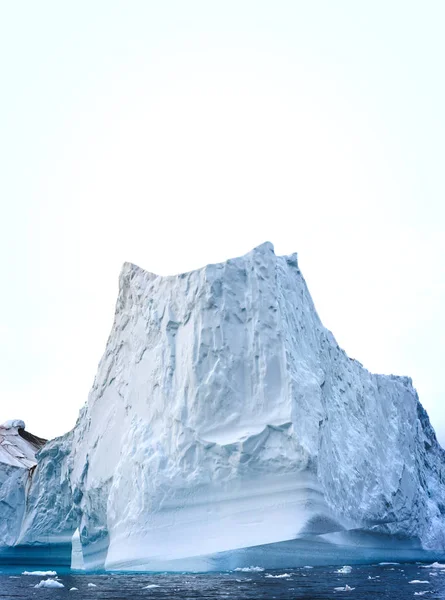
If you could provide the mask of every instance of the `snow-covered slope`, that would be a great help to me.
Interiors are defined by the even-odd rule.
[[[257,560],[267,567],[315,563],[328,563],[391,557],[443,556],[445,548],[445,458],[409,378],[372,375],[357,361],[349,359],[319,320],[295,256],[277,257],[268,242],[243,257],[173,277],[159,277],[128,263],[123,266],[114,324],[90,396],[73,431],[44,447],[29,495],[28,510],[22,524],[19,544],[27,545],[49,540],[63,545],[79,526],[83,554],[80,560],[76,535],[76,556],[87,568],[130,569],[208,569],[246,566]]]

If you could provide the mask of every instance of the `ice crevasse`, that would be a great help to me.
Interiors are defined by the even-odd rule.
[[[196,570],[229,569],[257,564],[269,568],[391,559],[443,558],[445,554],[445,456],[409,378],[371,374],[357,361],[348,357],[319,319],[295,255],[278,257],[268,242],[242,257],[176,276],[157,276],[127,262],[122,269],[114,323],[90,395],[72,432],[47,443],[37,456],[38,463],[26,493],[26,509],[16,520],[13,540],[3,533],[0,543],[11,548],[25,548],[74,561],[73,567],[90,569],[149,570]]]

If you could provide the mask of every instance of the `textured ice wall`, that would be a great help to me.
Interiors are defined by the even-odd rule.
[[[232,567],[259,555],[265,566],[277,564],[279,554],[295,564],[317,554],[319,562],[334,562],[335,547],[349,547],[356,560],[370,556],[370,546],[377,556],[399,544],[418,553],[422,548],[440,554],[444,553],[445,459],[409,378],[370,374],[359,362],[349,359],[319,320],[295,256],[276,257],[268,242],[243,257],[173,277],[156,276],[128,263],[123,266],[114,324],[90,396],[72,433],[53,442],[50,453],[41,457],[21,538],[26,543],[51,534],[63,540],[79,527],[85,566],[126,569],[215,568],[224,564]],[[49,503],[45,494],[57,488]]]
[[[17,541],[18,545],[41,546],[59,545],[63,547],[62,553],[71,553],[71,539],[79,518],[79,513],[76,508],[71,487],[70,476],[72,465],[72,431],[66,435],[48,442],[38,454],[38,467],[34,472],[27,496],[27,509],[21,527],[21,531]]]
[[[25,510],[27,491],[31,483],[32,475],[36,462],[36,452],[41,448],[45,441],[32,435],[25,431],[25,423],[21,420],[9,420],[0,426],[0,546],[13,546],[16,542],[20,531],[21,523]]]

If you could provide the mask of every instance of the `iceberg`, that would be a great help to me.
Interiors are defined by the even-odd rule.
[[[345,565],[336,571],[337,573],[348,574],[352,572],[352,567],[348,565]]]
[[[335,587],[334,590],[337,591],[352,591],[356,589],[353,587],[351,587],[346,584],[344,587]]]
[[[57,576],[57,572],[55,571],[25,571],[21,574],[23,575],[40,576],[50,576],[52,577]]]
[[[36,588],[51,588],[55,589],[64,588],[65,586],[60,582],[53,579],[48,579],[46,580],[42,580],[37,584],[33,587]]]
[[[113,326],[90,395],[72,432],[45,444],[37,456],[37,466],[20,502],[11,498],[11,505],[23,507],[0,532],[0,544],[53,556],[75,568],[132,571],[169,571],[249,570],[256,564],[268,569],[311,565],[404,560],[439,560],[445,558],[445,456],[409,377],[370,374],[359,361],[349,358],[319,319],[295,255],[277,256],[269,242],[241,257],[176,276],[157,276],[127,262],[122,269]]]

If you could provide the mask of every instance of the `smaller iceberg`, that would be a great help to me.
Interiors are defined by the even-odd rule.
[[[46,580],[42,580],[37,584],[33,587],[35,588],[64,588],[65,586],[60,582],[53,579],[48,579]]]
[[[336,591],[352,591],[356,589],[353,587],[351,587],[346,584],[344,587],[337,587],[333,589]]]
[[[36,570],[38,571],[25,571],[21,574],[23,575],[40,576],[42,576],[53,577],[57,575],[57,571],[40,571]]]
[[[352,572],[352,567],[348,565],[345,565],[336,571],[337,573],[348,574]]]

